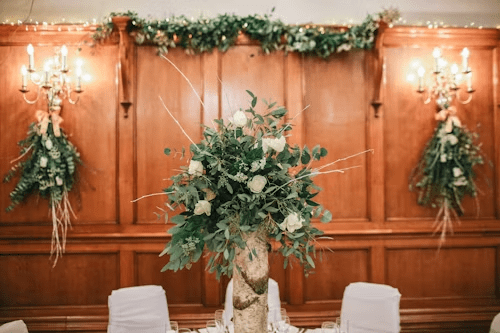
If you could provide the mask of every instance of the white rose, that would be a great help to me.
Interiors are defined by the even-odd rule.
[[[443,164],[444,163],[447,161],[447,157],[446,154],[441,154],[440,156],[440,160]]]
[[[447,141],[449,141],[451,145],[454,145],[458,143],[458,140],[456,136],[452,134],[448,134],[446,137]]]
[[[51,148],[52,150],[53,145],[52,141],[49,139],[47,139],[45,143],[46,148],[50,150]]]
[[[44,168],[46,167],[48,162],[48,158],[44,156],[43,155],[40,159],[40,167]]]
[[[280,224],[280,228],[283,230],[288,230],[289,232],[293,232],[296,230],[301,228],[303,224],[304,219],[295,212],[287,216],[284,221]]]
[[[262,148],[264,153],[268,152],[270,147],[271,148],[277,152],[282,152],[285,146],[286,142],[286,140],[284,136],[283,136],[278,139],[279,138],[266,138],[262,139]]]
[[[232,123],[237,126],[240,127],[242,127],[246,125],[247,123],[247,118],[244,112],[240,110],[234,113],[233,118]]]
[[[286,142],[286,140],[284,136],[281,136],[278,140],[278,138],[273,139],[271,143],[271,147],[276,151],[278,152],[282,152],[285,146]]]
[[[63,185],[63,180],[58,176],[56,176],[56,184],[59,186]]]
[[[203,165],[200,161],[191,160],[189,165],[188,172],[191,175],[202,175],[204,170]]]
[[[208,216],[210,216],[211,212],[211,203],[206,200],[201,200],[197,202],[194,209],[194,214],[199,215],[205,214]]]
[[[258,175],[256,175],[248,182],[248,186],[253,193],[260,193],[263,189],[265,186],[267,182],[267,180],[264,176]]]
[[[458,177],[457,178],[462,175],[462,170],[460,168],[456,167],[452,169],[454,170],[453,171],[454,177]]]

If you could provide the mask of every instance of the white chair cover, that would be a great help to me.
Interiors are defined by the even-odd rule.
[[[341,312],[341,323],[342,329],[347,329],[347,323],[349,323],[349,333],[371,333],[375,332],[386,333],[396,333],[400,331],[400,322],[399,305],[401,295],[397,289],[387,285],[368,283],[362,282],[352,283],[346,287],[343,298]]]
[[[170,325],[167,301],[165,291],[161,286],[156,286],[151,285],[147,286],[140,286],[124,288],[112,291],[112,293],[108,298],[109,316],[108,329],[108,333],[133,333],[137,332],[146,333],[165,333],[166,330],[170,330]]]
[[[26,325],[23,320],[15,320],[17,321],[12,321],[4,324],[0,326],[0,333],[28,333],[28,330]]]
[[[273,279],[269,278],[268,283],[268,305],[269,309],[279,309],[281,306],[280,298],[279,289],[278,283]],[[225,309],[224,313],[225,317],[225,322],[230,323],[233,317],[233,279],[231,279],[227,286],[225,298]],[[272,321],[272,313],[270,310],[268,321]],[[278,310],[276,314],[280,315]]]
[[[500,313],[496,315],[493,320],[490,327],[490,333],[500,333]]]

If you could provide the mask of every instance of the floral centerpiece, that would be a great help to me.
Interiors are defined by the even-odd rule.
[[[169,254],[169,261],[162,269],[176,271],[183,268],[188,268],[208,250],[209,259],[207,269],[216,273],[218,278],[222,275],[234,276],[234,318],[235,332],[267,332],[268,252],[274,245],[285,258],[284,262],[285,268],[289,263],[289,258],[294,257],[304,266],[306,272],[314,268],[315,248],[315,238],[323,233],[312,225],[314,217],[328,223],[331,219],[331,213],[313,200],[320,190],[312,180],[313,176],[342,170],[320,171],[336,162],[312,170],[311,163],[327,156],[327,150],[318,145],[311,149],[307,147],[290,146],[286,139],[292,129],[292,123],[284,121],[287,110],[270,103],[263,114],[256,112],[257,97],[247,90],[251,98],[251,105],[248,109],[235,112],[227,123],[223,120],[214,120],[216,128],[205,126],[201,143],[191,143],[190,150],[192,156],[188,166],[182,167],[182,172],[171,177],[172,185],[165,189],[168,199],[167,205],[178,214],[169,219],[176,225],[168,231],[172,236],[161,255]],[[164,153],[170,154],[171,150],[167,148]],[[178,206],[184,209],[179,214]]]

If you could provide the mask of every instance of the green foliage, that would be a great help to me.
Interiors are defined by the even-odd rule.
[[[268,105],[265,114],[259,114],[254,109],[258,99],[249,91],[251,99],[249,109],[237,111],[227,124],[221,119],[214,121],[218,128],[204,127],[203,141],[190,147],[192,155],[189,167],[183,167],[183,171],[171,177],[172,185],[165,189],[169,199],[167,204],[173,208],[182,207],[183,212],[170,219],[176,225],[168,231],[173,235],[161,255],[169,254],[170,258],[163,270],[176,270],[188,267],[198,260],[206,247],[210,253],[207,268],[212,272],[216,272],[218,278],[222,275],[232,275],[236,247],[245,248],[242,234],[263,229],[269,240],[275,240],[280,244],[279,252],[285,257],[295,256],[304,265],[306,272],[314,267],[315,248],[314,241],[323,232],[312,226],[312,218],[321,218],[322,222],[331,221],[331,213],[313,200],[320,189],[312,181],[314,174],[310,166],[311,159],[318,161],[327,154],[326,148],[315,146],[311,152],[307,147],[290,146],[284,138],[292,129],[292,125],[283,121],[288,111],[282,107],[275,107],[275,103]]]
[[[244,17],[228,14],[223,14],[213,18],[188,19],[184,16],[173,16],[164,20],[147,20],[139,17],[137,13],[129,11],[124,13],[111,13],[105,23],[98,27],[93,37],[97,40],[107,38],[111,33],[113,29],[111,18],[115,16],[127,16],[131,18],[131,23],[128,28],[129,33],[133,34],[137,43],[142,44],[146,43],[157,46],[159,53],[168,53],[168,49],[179,46],[192,54],[196,53],[209,52],[216,48],[222,51],[226,51],[234,45],[239,34],[244,33],[254,40],[259,41],[263,51],[267,53],[278,50],[285,50],[289,52],[296,52],[326,58],[332,54],[348,50],[352,48],[369,49],[373,47],[378,24],[370,14],[360,25],[344,29],[333,28],[313,25],[302,26],[285,24],[279,20],[271,20],[270,15],[249,15]]]
[[[422,158],[410,177],[410,190],[418,190],[418,204],[435,208],[445,205],[460,215],[464,213],[461,203],[465,194],[475,198],[477,192],[474,180],[475,176],[474,165],[483,164],[483,160],[480,150],[480,145],[477,144],[478,134],[469,132],[466,128],[455,124],[446,129],[446,122],[440,121],[432,137],[425,148]]]
[[[6,175],[3,181],[8,183],[16,174],[20,173],[20,178],[14,189],[10,194],[11,204],[5,209],[10,212],[15,206],[23,201],[28,196],[32,194],[37,193],[44,198],[49,198],[49,208],[53,203],[56,205],[62,201],[64,193],[71,190],[76,180],[76,166],[81,163],[80,156],[76,149],[68,139],[62,130],[60,136],[55,136],[52,127],[52,123],[49,122],[46,134],[40,134],[40,125],[33,123],[30,125],[27,138],[18,143],[21,148],[20,154],[28,157],[16,163]]]

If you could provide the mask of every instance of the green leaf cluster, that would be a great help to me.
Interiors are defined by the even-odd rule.
[[[377,21],[370,15],[359,25],[343,29],[312,25],[299,26],[285,24],[279,20],[272,20],[270,15],[250,15],[243,17],[232,14],[221,14],[214,18],[206,18],[190,19],[184,16],[173,16],[163,20],[149,20],[139,17],[137,13],[129,11],[124,13],[111,13],[105,23],[99,26],[93,36],[96,41],[109,37],[113,29],[111,18],[115,16],[127,16],[131,18],[131,22],[128,28],[129,33],[133,34],[137,43],[142,44],[146,43],[157,46],[159,53],[168,53],[168,49],[180,46],[190,53],[210,52],[216,48],[222,51],[226,51],[234,45],[240,33],[245,33],[253,40],[259,41],[263,51],[267,53],[278,50],[285,50],[289,52],[296,52],[326,58],[332,54],[348,50],[352,48],[369,49],[373,47],[378,25]]]
[[[464,126],[457,126],[454,122],[449,132],[445,121],[440,121],[437,126],[433,135],[427,144],[420,160],[410,178],[410,190],[418,191],[418,204],[434,208],[446,205],[460,215],[464,213],[461,203],[465,194],[474,197],[478,194],[474,180],[476,176],[474,169],[475,165],[484,163],[479,144],[477,142],[479,134],[468,131]]]
[[[11,203],[5,210],[10,211],[17,205],[23,201],[29,195],[38,193],[42,198],[48,198],[50,208],[53,204],[57,205],[63,198],[64,193],[70,191],[74,185],[77,179],[76,166],[81,163],[80,156],[75,147],[68,139],[61,128],[61,136],[55,136],[50,120],[48,126],[46,133],[40,134],[40,125],[34,122],[30,125],[27,137],[17,144],[21,147],[20,155],[24,157],[21,161],[17,162],[5,176],[3,182],[10,182],[17,174],[21,175],[14,189],[10,194]]]
[[[192,156],[189,167],[184,167],[183,171],[171,177],[172,185],[164,190],[168,195],[168,205],[171,209],[182,208],[182,212],[170,219],[176,225],[168,231],[173,236],[160,255],[169,255],[169,261],[162,270],[176,270],[188,267],[198,260],[206,248],[209,254],[207,269],[216,273],[218,277],[232,274],[236,248],[245,248],[244,233],[255,231],[264,231],[270,243],[274,239],[279,245],[279,251],[285,258],[285,268],[291,256],[296,257],[304,266],[306,271],[314,268],[315,246],[315,237],[323,233],[311,224],[314,217],[328,223],[331,219],[331,213],[313,200],[321,189],[313,182],[314,171],[310,168],[311,161],[318,161],[327,155],[327,150],[319,145],[311,149],[307,147],[290,146],[284,137],[291,135],[292,125],[284,120],[288,111],[275,103],[266,103],[265,112],[258,113],[254,110],[259,99],[248,91],[251,98],[250,106],[245,110],[239,110],[228,123],[221,119],[214,120],[216,128],[204,127],[203,138],[200,143],[191,145],[190,149]],[[259,179],[261,185],[254,185]],[[165,153],[169,154],[170,150],[166,148]]]

